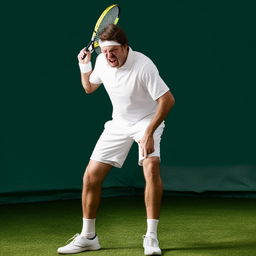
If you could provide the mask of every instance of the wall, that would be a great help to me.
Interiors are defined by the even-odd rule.
[[[166,190],[187,191],[256,191],[255,175],[256,167],[255,146],[256,142],[255,105],[255,18],[253,1],[192,1],[186,0],[162,1],[157,3],[144,1],[115,1],[122,6],[120,24],[127,32],[131,47],[149,56],[156,64],[162,77],[170,87],[176,99],[176,105],[166,121],[166,127],[162,142],[162,172]],[[1,132],[0,193],[80,189],[83,172],[95,143],[103,128],[103,123],[111,117],[111,105],[103,87],[91,95],[86,95],[82,89],[76,55],[91,37],[92,29],[101,11],[112,1],[43,1],[5,2],[3,8],[4,27],[3,31],[2,66],[3,73],[1,84],[2,93],[1,106],[3,110]],[[141,170],[137,165],[137,149],[134,145],[123,168],[113,170],[104,184],[105,187],[121,186],[128,187],[143,187],[144,182]]]

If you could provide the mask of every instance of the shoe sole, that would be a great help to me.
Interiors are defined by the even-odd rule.
[[[62,255],[69,254],[75,254],[80,253],[86,251],[93,251],[100,250],[101,248],[99,245],[97,246],[90,246],[82,248],[81,249],[81,250],[73,252],[58,252],[58,254],[64,254]]]
[[[161,250],[160,252],[147,252],[149,251],[145,252],[144,250],[144,255],[148,256],[155,255],[162,255],[162,254]]]

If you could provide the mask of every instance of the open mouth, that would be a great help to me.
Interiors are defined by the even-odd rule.
[[[112,64],[116,64],[117,63],[117,59],[110,60],[109,58],[109,62]]]

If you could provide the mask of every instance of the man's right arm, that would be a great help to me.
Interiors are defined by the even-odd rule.
[[[91,54],[90,51],[85,52],[85,49],[82,49],[78,55],[79,67],[80,67],[81,75],[81,81],[86,93],[89,94],[93,92],[97,89],[99,88],[100,84],[94,84],[89,81],[90,76],[92,72],[91,61],[90,63],[91,58]],[[87,55],[85,56],[87,57],[83,58],[85,54]]]
[[[90,74],[93,72],[91,71],[85,73],[81,73],[81,79],[82,85],[85,90],[86,93],[89,94],[93,92],[97,89],[98,89],[100,85],[98,84],[89,83],[91,82],[89,80]]]

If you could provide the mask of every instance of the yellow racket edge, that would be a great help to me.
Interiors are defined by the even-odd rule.
[[[103,19],[110,10],[115,7],[119,5],[116,4],[112,4],[114,5],[111,5],[104,10],[101,15],[97,21],[97,22],[94,29],[93,36],[93,38],[96,34],[101,23]],[[114,23],[114,24],[118,24],[117,23],[119,19],[119,17],[117,17]]]

